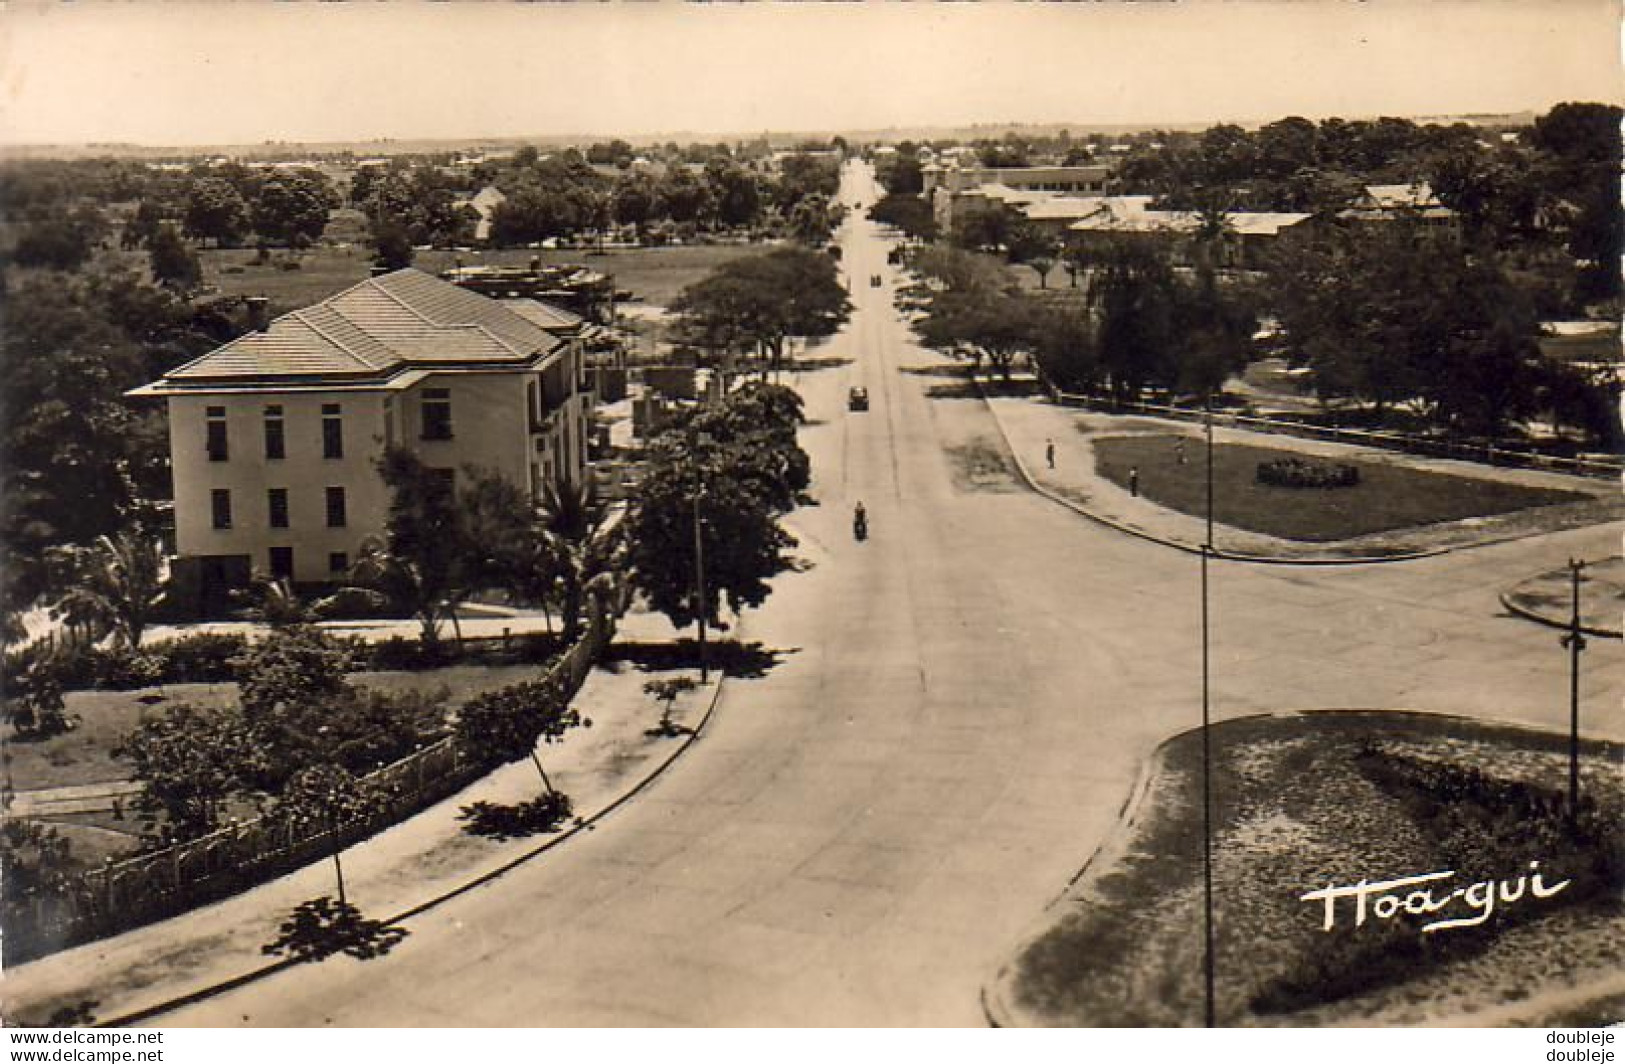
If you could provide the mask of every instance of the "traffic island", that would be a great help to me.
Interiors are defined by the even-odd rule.
[[[1625,866],[1625,789],[1617,771],[1625,746],[1590,740],[1581,742],[1581,803],[1572,822],[1567,801],[1567,736],[1434,715],[1397,712],[1314,712],[1238,719],[1212,727],[1215,1016],[1220,1025],[1299,1026],[1613,1022],[1619,1017],[1608,1003],[1625,993]],[[1197,1026],[1205,1021],[1201,732],[1176,736],[1158,749],[1119,828],[984,994],[989,1017],[1000,1026]]]
[[[1615,639],[1622,638],[1622,619],[1625,615],[1625,560],[1617,557],[1587,563],[1581,572],[1579,605],[1581,630],[1586,634]],[[1573,578],[1570,569],[1563,567],[1526,579],[1503,593],[1501,599],[1508,610],[1527,619],[1558,628],[1569,629],[1573,614]]]
[[[1342,444],[1266,435],[1221,424],[1215,428],[1214,554],[1232,560],[1288,564],[1341,565],[1404,560],[1618,520],[1625,506],[1615,484],[1572,476],[1435,459]],[[1035,492],[1115,530],[1196,554],[1206,540],[1206,441],[1200,426],[1150,417],[1077,410],[1042,401],[987,395],[987,403],[1024,480]],[[1357,470],[1357,481],[1347,486],[1289,487],[1259,481],[1258,466],[1285,460]]]

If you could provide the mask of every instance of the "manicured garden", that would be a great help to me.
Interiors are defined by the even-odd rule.
[[[1221,443],[1214,446],[1214,516],[1216,522],[1242,530],[1305,542],[1323,542],[1587,499],[1585,494],[1412,469],[1401,464],[1340,458],[1335,465],[1352,467],[1358,475],[1342,486],[1302,487],[1260,482],[1259,465],[1307,457],[1300,452],[1246,444]],[[1203,441],[1196,436],[1146,435],[1092,438],[1098,474],[1127,489],[1131,470],[1136,471],[1140,495],[1158,504],[1195,517],[1206,515],[1206,467]]]
[[[1582,746],[1582,806],[1576,829],[1566,820],[1566,737],[1413,713],[1326,713],[1240,719],[1214,728],[1214,881],[1217,1019],[1221,1025],[1425,1023],[1492,1006],[1529,1000],[1538,1025],[1541,994],[1572,989],[1618,969],[1625,952],[1624,788],[1617,775],[1620,746],[1590,741]],[[1204,1017],[1200,734],[1191,731],[1165,745],[1129,835],[1075,889],[1065,915],[1025,950],[1014,967],[1009,998],[1034,1022],[1062,1025],[1199,1025]],[[1352,898],[1336,900],[1334,927],[1325,929],[1326,902],[1302,897],[1320,889],[1447,872],[1454,875],[1426,883],[1436,899],[1487,881],[1526,888],[1478,922],[1483,887],[1425,913],[1389,910],[1372,896],[1365,923],[1357,926]],[[1455,919],[1462,925],[1423,931],[1430,922]],[[1548,896],[1536,896],[1534,871]],[[1409,904],[1408,886],[1394,895]]]

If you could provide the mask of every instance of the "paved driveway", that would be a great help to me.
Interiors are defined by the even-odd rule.
[[[981,401],[938,394],[944,378],[912,371],[942,363],[914,347],[890,305],[895,277],[874,227],[855,216],[842,239],[857,315],[826,352],[856,361],[803,375],[819,504],[794,517],[810,570],[783,578],[751,623],[750,636],[795,652],[762,679],[732,682],[706,736],[641,798],[554,854],[413,922],[411,937],[387,958],[363,963],[342,959],[263,981],[162,1020],[173,1025],[979,1024],[978,989],[1113,823],[1141,760],[1163,737],[1198,720],[1197,559],[1100,528],[1028,492],[958,487],[945,449],[999,438]],[[1219,564],[1214,572],[1216,711],[1226,715],[1282,708],[1399,706],[1556,725],[1566,720],[1566,663],[1552,631],[1501,615],[1496,593],[1509,576],[1611,548],[1611,533],[1571,533],[1402,565],[1311,571]],[[1625,676],[1613,651],[1588,661],[1586,716],[1591,731],[1618,737]],[[860,497],[871,513],[870,541],[853,543],[849,512]],[[871,204],[877,195],[865,177],[849,173],[844,198]],[[872,411],[850,415],[843,400],[852,384],[868,387]]]

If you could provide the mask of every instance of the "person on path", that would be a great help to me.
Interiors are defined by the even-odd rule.
[[[1128,480],[1131,496],[1138,497],[1139,493],[1139,475],[1137,467],[1131,467],[1128,476]]]
[[[1055,447],[1052,439],[1047,439],[1045,452],[1048,468],[1052,470],[1055,468]]]
[[[1176,443],[1176,460],[1179,465],[1186,465],[1186,446],[1184,437],[1179,437]]]

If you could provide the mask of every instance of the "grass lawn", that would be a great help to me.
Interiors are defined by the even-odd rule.
[[[1361,482],[1354,487],[1318,489],[1282,488],[1256,482],[1257,465],[1276,458],[1317,456],[1288,450],[1240,444],[1217,444],[1214,448],[1215,521],[1231,527],[1292,540],[1322,542],[1586,499],[1584,494],[1418,470],[1392,464],[1336,459],[1359,468]],[[1159,435],[1094,439],[1097,473],[1126,489],[1131,468],[1138,468],[1140,493],[1151,501],[1194,517],[1204,516],[1206,503],[1204,448],[1200,438]],[[1176,440],[1185,439],[1185,463],[1178,462]]]
[[[131,691],[80,691],[66,695],[68,713],[79,718],[76,729],[42,742],[19,742],[8,737],[1,752],[13,789],[20,791],[128,779],[129,765],[112,757],[113,749],[146,718],[161,715],[168,706],[184,702],[202,708],[231,705],[236,699],[236,684],[177,684]],[[351,678],[364,686],[393,691],[445,692],[446,706],[451,709],[476,694],[538,676],[538,665],[471,666],[462,665],[422,671],[356,673]]]
[[[1588,836],[1576,842],[1561,827],[1566,736],[1490,727],[1459,719],[1395,713],[1341,713],[1238,720],[1214,728],[1214,881],[1218,1020],[1222,1025],[1418,1023],[1480,1007],[1527,999],[1616,970],[1625,955],[1625,918],[1617,862],[1607,860],[1625,841],[1625,792],[1615,770],[1623,751],[1616,744],[1584,743],[1582,787],[1599,805]],[[1127,840],[1080,884],[1080,899],[1017,960],[1014,999],[1040,1021],[1060,1025],[1199,1025],[1203,1017],[1202,865],[1199,732],[1169,742]],[[1426,922],[1472,916],[1476,911],[1459,899],[1435,916],[1373,919],[1356,928],[1351,900],[1340,901],[1332,930],[1324,929],[1325,903],[1301,895],[1325,887],[1451,870],[1457,874],[1435,895],[1488,880],[1515,881],[1538,859],[1547,887],[1570,878],[1571,887],[1549,898],[1513,897],[1481,925],[1423,932]]]
[[[767,250],[762,246],[700,245],[607,251],[507,249],[469,252],[419,251],[413,265],[432,274],[451,267],[460,259],[466,266],[483,264],[519,266],[539,257],[544,263],[576,263],[614,275],[617,288],[631,291],[645,303],[666,306],[683,287],[698,280],[723,263]],[[216,285],[224,295],[266,295],[280,312],[315,303],[370,276],[371,250],[359,242],[343,249],[323,245],[295,255],[278,249],[269,263],[256,265],[254,249],[207,249],[200,251],[206,283]],[[299,261],[299,270],[285,270],[278,263],[289,260]],[[223,272],[228,267],[241,272]]]

